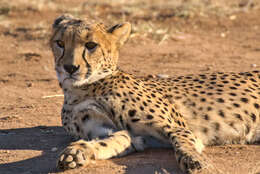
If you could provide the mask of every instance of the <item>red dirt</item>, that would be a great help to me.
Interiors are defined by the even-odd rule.
[[[51,24],[54,18],[67,10],[56,9],[34,9],[22,4],[19,8],[13,9],[5,14],[1,14],[1,5],[0,9],[0,121],[0,174],[56,173],[55,164],[59,152],[69,144],[72,140],[61,127],[60,114],[63,98],[58,96],[49,98],[44,97],[63,93],[58,86],[53,65],[53,59],[48,44]],[[146,35],[134,33],[129,41],[121,51],[119,65],[121,69],[139,76],[151,74],[166,74],[171,76],[219,71],[246,71],[260,68],[260,10],[255,9],[247,12],[239,12],[224,16],[210,15],[197,15],[187,18],[173,16],[168,17],[144,19],[130,16],[125,16],[136,27],[142,22],[151,22],[155,24],[159,23],[162,29],[171,28],[171,32],[162,35],[150,33]],[[138,173],[180,173],[171,149],[150,149],[121,158],[96,162],[86,168],[67,171],[62,173],[121,173],[133,174]],[[233,146],[206,147],[206,152],[216,165],[227,173],[238,174],[253,174],[260,173],[260,145],[231,145]],[[111,8],[106,9],[101,5],[96,5],[95,10],[100,8],[104,10],[99,18],[106,20],[102,15],[114,12]],[[70,4],[69,1],[64,1],[66,7],[73,7],[77,4]],[[167,35],[166,40],[162,41],[163,35]],[[90,15],[82,13],[78,16]]]

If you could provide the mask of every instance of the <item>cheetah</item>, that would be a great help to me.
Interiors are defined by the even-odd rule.
[[[185,173],[223,173],[220,169],[216,168],[203,152],[204,146],[228,144],[256,143],[260,138],[260,71],[236,73],[231,72],[227,73],[218,72],[214,73],[181,76],[170,78],[155,78],[137,77],[120,70],[117,65],[120,49],[128,39],[131,32],[131,24],[126,22],[107,28],[101,23],[92,23],[87,20],[78,19],[70,15],[62,15],[53,22],[53,33],[49,43],[54,56],[55,68],[59,84],[64,93],[64,102],[61,113],[62,125],[69,134],[79,139],[63,150],[58,158],[57,167],[63,170],[86,166],[93,160],[124,156],[130,153],[143,150],[149,147],[173,147],[176,160],[181,170]]]

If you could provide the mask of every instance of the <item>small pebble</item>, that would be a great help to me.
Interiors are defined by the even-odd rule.
[[[50,150],[53,152],[57,151],[59,149],[56,147],[54,147]]]
[[[231,20],[235,20],[237,17],[234,15],[232,15],[228,18]]]
[[[146,77],[151,78],[156,78],[156,76],[151,74],[150,74]]]
[[[27,82],[27,87],[32,87],[33,84],[29,82],[28,84]]]
[[[159,78],[169,78],[169,75],[165,74],[157,74],[156,76]]]

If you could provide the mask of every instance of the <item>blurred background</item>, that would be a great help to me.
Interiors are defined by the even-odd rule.
[[[149,75],[163,77],[169,77],[190,74],[207,73],[219,71],[232,71],[237,72],[241,71],[260,70],[260,0],[108,0],[104,1],[90,0],[0,0],[0,173],[8,174],[23,173],[55,173],[55,162],[58,154],[71,140],[60,127],[60,112],[63,100],[62,91],[59,89],[54,69],[53,58],[48,44],[51,31],[51,26],[55,18],[64,13],[69,13],[77,17],[91,20],[102,21],[107,27],[126,21],[132,22],[132,32],[129,40],[121,50],[119,61],[120,68],[138,76],[145,76]],[[179,173],[171,150],[148,150],[143,153],[139,153],[123,158],[99,162],[85,169],[65,172],[64,173],[122,173]],[[260,149],[259,145],[242,146],[224,146],[207,148],[206,152],[219,167],[233,174],[259,174]]]

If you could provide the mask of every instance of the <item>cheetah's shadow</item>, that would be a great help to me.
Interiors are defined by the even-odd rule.
[[[40,156],[38,156],[31,158],[15,162],[8,163],[4,163],[0,164],[0,174],[30,174],[39,173],[43,174],[52,173],[56,173],[60,172],[56,168],[56,160],[58,155],[60,151],[66,147],[73,139],[69,136],[68,136],[62,127],[53,127],[37,126],[39,127],[26,128],[12,129],[0,130],[0,150],[9,150],[12,157],[14,154],[11,150],[33,150],[42,152]],[[118,158],[112,159],[112,162],[126,167],[125,173],[127,174],[144,173],[142,174],[159,173],[179,173],[179,170],[177,168],[176,162],[172,156],[173,154],[171,150],[146,150],[145,152],[137,153],[122,158]],[[58,148],[57,151],[52,148]]]
[[[0,173],[6,174],[37,173],[44,173],[55,172],[55,162],[59,151],[52,151],[54,147],[61,149],[65,147],[64,144],[67,145],[71,141],[70,137],[66,135],[65,131],[60,127],[53,127],[37,126],[39,127],[26,128],[12,129],[0,130],[0,150],[8,150],[11,152],[11,156],[13,156],[12,150],[31,150],[40,151],[43,153],[39,156],[19,161],[10,163],[6,163],[0,164]]]

